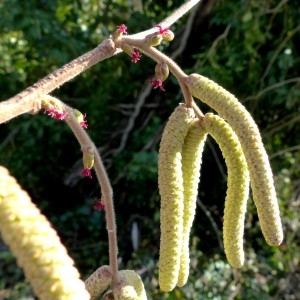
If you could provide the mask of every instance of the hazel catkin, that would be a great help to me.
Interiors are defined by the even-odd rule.
[[[257,209],[260,224],[262,232],[268,244],[272,246],[276,246],[280,245],[283,239],[283,233],[279,210],[273,178],[272,172],[266,151],[262,142],[259,130],[256,124],[250,114],[246,109],[236,98],[236,97],[220,86],[213,81],[205,77],[198,74],[191,74],[186,79],[186,84],[191,94],[199,99],[211,107],[223,118],[227,121],[237,135],[241,144],[247,163],[250,175],[251,186],[253,194],[253,199]]]
[[[95,299],[105,291],[106,291],[110,284],[112,279],[112,275],[110,269],[110,267],[106,265],[100,267],[92,274],[85,280],[85,286],[90,295],[91,299]]]
[[[115,300],[147,300],[146,291],[145,293],[144,285],[141,278],[135,271],[131,270],[122,270],[118,272],[118,273],[120,281],[120,285],[113,291],[114,297]]]
[[[249,197],[249,173],[245,157],[238,138],[234,132],[223,118],[208,112],[203,120],[203,124],[208,133],[213,137],[219,146],[226,163],[228,171],[227,187],[227,192],[225,202],[223,228],[223,232],[224,248],[227,259],[231,266],[235,268],[239,268],[243,266],[244,262],[243,237],[244,233],[244,223],[248,197]]]
[[[200,171],[204,146],[207,135],[205,128],[201,126],[199,120],[195,119],[192,123],[185,138],[182,150],[182,168],[183,176],[184,198],[183,224],[182,243],[182,247],[180,261],[180,267],[177,285],[180,287],[186,284],[188,278],[190,265],[189,248],[190,232],[195,215],[199,181],[200,181]]]
[[[159,191],[161,198],[160,223],[161,229],[160,251],[159,266],[159,284],[161,290],[167,292],[172,290],[177,284],[180,265],[180,260],[182,249],[183,217],[184,203],[183,186],[182,163],[182,147],[189,128],[194,118],[194,113],[192,109],[187,107],[181,103],[175,110],[170,117],[163,132],[159,150],[158,165],[158,179]]]
[[[74,266],[73,260],[69,257],[65,248],[61,243],[59,237],[46,218],[41,214],[39,210],[31,201],[27,193],[23,191],[16,181],[8,172],[5,168],[0,166],[0,229],[2,238],[9,246],[11,250],[17,258],[18,265],[24,269],[25,276],[31,284],[36,295],[43,300],[81,300],[90,299],[90,295],[85,288],[84,284],[79,278],[79,274],[77,270]]]

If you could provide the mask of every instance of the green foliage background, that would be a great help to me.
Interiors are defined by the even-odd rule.
[[[139,97],[154,72],[155,63],[144,55],[139,63],[133,64],[129,56],[122,54],[100,63],[54,92],[57,97],[87,114],[89,126],[88,131],[101,153],[113,186],[117,219],[120,262],[121,268],[132,268],[140,272],[146,286],[149,299],[299,299],[300,193],[300,142],[299,129],[300,63],[299,4],[297,0],[278,1],[274,0],[223,1],[207,0],[198,9],[183,51],[176,61],[188,73],[196,72],[208,76],[236,95],[250,111],[260,128],[272,165],[282,213],[285,235],[284,243],[278,248],[270,248],[262,238],[254,206],[250,200],[246,221],[245,240],[246,262],[242,269],[233,271],[227,263],[222,247],[222,219],[226,186],[226,168],[217,145],[211,140],[205,150],[199,192],[200,201],[191,239],[191,272],[188,285],[165,295],[158,290],[157,271],[159,239],[159,196],[157,186],[157,155],[161,133],[168,117],[182,99],[178,85],[172,76],[165,84],[166,92],[152,91],[137,113],[132,130],[124,131],[132,117]],[[125,23],[130,34],[155,26],[183,1],[67,0],[29,1],[3,0],[0,4],[0,83],[1,101],[9,98],[54,70],[94,47],[116,30],[116,26]],[[80,147],[64,123],[49,118],[41,112],[36,116],[24,115],[0,126],[0,163],[7,167],[29,193],[59,233],[84,278],[102,264],[108,264],[108,248],[104,214],[92,210],[93,198],[101,196],[96,180],[83,179],[78,175],[82,169]],[[16,268],[15,260],[5,245],[0,242],[0,299],[34,299],[29,285],[25,283],[22,271]],[[177,37],[170,45],[164,44],[160,47],[169,56],[180,46],[188,15],[171,27]],[[138,251],[133,250],[130,235],[133,222],[137,222],[141,231]],[[205,113],[211,109],[199,104]]]

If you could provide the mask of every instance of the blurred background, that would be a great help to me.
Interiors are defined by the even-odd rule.
[[[272,166],[281,210],[285,236],[283,244],[277,248],[268,246],[262,236],[253,202],[249,200],[245,226],[245,266],[238,270],[231,269],[224,255],[222,239],[222,222],[227,183],[227,170],[218,146],[210,138],[205,148],[201,174],[197,212],[191,235],[191,267],[189,281],[185,286],[170,293],[159,292],[157,267],[160,235],[159,213],[160,202],[157,184],[157,156],[162,131],[169,116],[183,98],[175,78],[171,75],[164,84],[166,91],[153,90],[148,81],[153,76],[155,63],[144,55],[137,64],[133,64],[129,55],[121,54],[98,64],[51,94],[88,115],[88,132],[99,149],[113,187],[118,233],[120,269],[135,269],[142,277],[150,299],[300,299],[300,222],[300,106],[300,9],[298,0],[203,0],[198,6],[171,27],[176,37],[171,44],[164,43],[158,48],[171,57],[188,73],[200,73],[212,79],[237,96],[252,114],[260,129]],[[116,26],[125,23],[130,35],[153,27],[181,5],[182,1],[97,0],[1,0],[0,8],[0,100],[6,100],[61,66],[93,48],[116,30]],[[101,265],[108,264],[108,247],[104,213],[93,210],[93,200],[100,197],[100,190],[95,178],[90,180],[79,175],[82,170],[80,146],[64,122],[57,121],[40,112],[37,116],[23,115],[0,126],[0,164],[7,167],[54,226],[84,279]],[[24,276],[6,245],[0,239],[0,299],[35,299],[29,284],[24,280]],[[206,105],[197,102],[204,112],[212,111]]]

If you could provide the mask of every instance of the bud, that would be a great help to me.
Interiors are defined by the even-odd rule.
[[[156,46],[160,44],[163,39],[162,35],[160,34],[155,33],[151,34],[145,37],[145,43],[149,46]]]
[[[45,113],[46,113],[50,116],[55,119],[62,120],[64,120],[67,115],[67,113],[64,109],[63,105],[60,100],[56,98],[49,95],[45,95],[41,101],[41,105],[43,109],[44,107]]]
[[[73,113],[79,124],[80,123],[84,121],[84,117],[82,113],[78,110],[77,109],[73,109]]]
[[[60,100],[54,97],[49,95],[45,95],[41,101],[42,107],[43,108],[46,110],[56,109],[58,111],[63,111],[63,106]]]
[[[45,110],[49,110],[53,108],[53,107],[52,103],[51,105],[48,99],[44,98],[43,98],[41,102],[42,109],[43,107]]]
[[[169,74],[169,70],[168,66],[166,62],[162,62],[162,63],[157,64],[155,68],[155,75],[156,79],[160,79],[162,82],[166,80],[168,78]]]
[[[127,44],[123,44],[121,47],[121,48],[124,52],[130,56],[132,56],[134,52],[134,49],[131,45]]]
[[[85,169],[89,169],[89,170],[93,167],[94,163],[94,153],[92,147],[88,147],[83,150],[83,164]]]
[[[84,115],[78,110],[77,109],[73,109],[73,113],[75,117],[76,118],[78,123],[84,128],[87,128],[88,127],[86,118],[86,114]]]
[[[123,34],[127,34],[127,26],[124,24],[121,25],[116,27],[118,27],[118,31],[117,29],[112,36],[113,39],[116,40],[120,39],[123,35]]]
[[[170,30],[165,31],[162,35],[162,39],[165,41],[169,42],[173,40],[174,38],[174,33]]]

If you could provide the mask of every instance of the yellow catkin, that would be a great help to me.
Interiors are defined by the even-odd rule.
[[[211,113],[205,115],[203,123],[208,133],[215,139],[221,150],[223,156],[225,160],[228,171],[228,178],[227,183],[228,187],[225,202],[223,229],[223,234],[225,253],[228,261],[232,267],[239,268],[243,266],[244,262],[243,237],[244,233],[244,223],[248,197],[249,197],[249,172],[244,154],[237,136],[225,120],[218,116]]]
[[[163,133],[160,145],[158,163],[158,177],[159,191],[161,198],[161,209],[160,213],[161,233],[160,248],[159,271],[159,281],[160,289],[166,292],[170,291],[176,286],[178,279],[182,246],[183,220],[184,201],[183,190],[182,159],[182,147],[189,127],[194,118],[193,110],[182,104],[176,108],[170,117],[167,123]]]
[[[196,203],[198,192],[198,187],[200,179],[200,171],[202,159],[202,155],[207,135],[207,133],[203,126],[201,126],[198,119],[195,119],[189,129],[183,145],[182,154],[182,169],[183,175],[184,197],[183,227],[182,242],[182,249],[180,261],[180,267],[177,285],[180,287],[186,284],[188,278],[190,265],[189,248],[190,232],[195,215],[196,207]]]
[[[17,258],[17,262],[24,270],[25,275],[31,284],[36,295],[42,300],[81,300],[90,299],[89,293],[86,291],[84,283],[79,278],[79,274],[77,270],[74,266],[73,260],[69,257],[65,248],[61,243],[57,234],[45,217],[41,214],[37,207],[32,203],[27,193],[23,191],[16,181],[8,172],[5,168],[0,166],[0,228],[3,241],[8,244],[11,250]]]
[[[106,265],[99,267],[96,271],[85,280],[85,286],[91,297],[91,300],[95,299],[105,291],[106,291],[110,284],[112,279],[112,275],[110,269],[110,267]]]
[[[186,84],[192,95],[198,98],[218,112],[219,115],[226,120],[238,136],[247,161],[254,201],[257,208],[258,215],[262,232],[268,244],[272,246],[276,246],[280,245],[283,239],[283,233],[278,203],[275,190],[272,172],[266,151],[262,142],[259,130],[256,124],[250,114],[242,104],[233,95],[213,81],[205,77],[198,74],[190,74],[186,80]]]
[[[140,277],[135,271],[131,270],[122,270],[118,272],[120,283],[119,287],[115,290],[113,291],[115,300],[147,300],[146,291],[145,293],[144,285]]]

